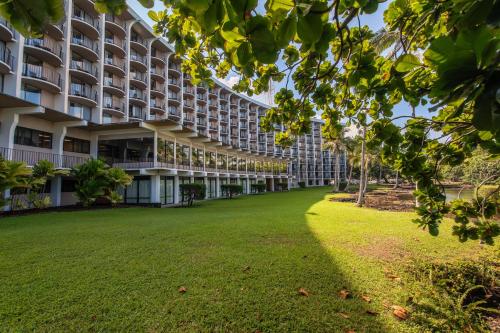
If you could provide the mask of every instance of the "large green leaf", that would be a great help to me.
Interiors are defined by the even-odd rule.
[[[210,5],[210,1],[208,0],[183,0],[182,3],[183,5],[197,13],[203,13],[208,9]],[[147,0],[141,0],[144,1],[149,1]]]
[[[276,44],[274,38],[274,34],[267,28],[261,28],[256,30],[251,34],[250,33],[249,38],[255,58],[259,61],[263,63],[273,63],[277,60],[278,54],[276,50]]]
[[[408,72],[417,67],[421,65],[420,60],[414,55],[410,54],[406,54],[399,57],[395,64],[395,70],[403,73]]]
[[[241,67],[245,66],[251,59],[252,57],[251,46],[249,42],[244,42],[237,48],[236,53],[237,58],[240,66]]]
[[[283,48],[287,46],[293,40],[297,30],[297,18],[296,14],[292,12],[281,24],[278,29],[276,33],[276,40],[278,48]]]
[[[299,37],[304,43],[308,44],[312,44],[316,42],[320,39],[322,33],[323,27],[323,23],[321,19],[321,15],[310,13],[305,16],[299,16],[297,24],[297,33]]]
[[[272,12],[287,12],[294,8],[295,4],[294,0],[268,0],[265,5],[266,9]]]

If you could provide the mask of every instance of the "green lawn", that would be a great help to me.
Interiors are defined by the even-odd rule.
[[[205,202],[194,208],[163,209],[137,208],[41,214],[21,217],[0,219],[0,331],[241,331],[245,332],[290,331],[307,331],[344,332],[350,329],[360,332],[389,332],[420,331],[408,323],[396,320],[383,304],[404,304],[407,295],[404,283],[386,278],[386,270],[397,273],[407,258],[417,255],[441,259],[468,258],[492,254],[494,249],[471,242],[461,244],[449,234],[449,224],[438,238],[433,238],[410,222],[414,215],[410,213],[394,213],[356,208],[352,203],[336,203],[328,201],[327,187],[296,191]],[[340,289],[348,289],[355,295],[346,301],[337,295]],[[310,292],[309,297],[300,296],[297,291],[301,287]],[[359,297],[362,293],[371,297],[372,303],[363,302]],[[368,309],[378,312],[378,317],[365,314]],[[178,292],[180,285],[187,288],[185,295]],[[344,318],[339,312],[347,314],[350,318]]]

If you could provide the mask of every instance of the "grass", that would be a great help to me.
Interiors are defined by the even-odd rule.
[[[493,255],[494,248],[481,246],[475,242],[461,244],[449,234],[450,224],[443,225],[441,236],[435,238],[417,229],[411,221],[413,213],[395,213],[359,208],[350,203],[329,202],[328,187],[204,202],[196,208],[160,209],[136,208],[43,214],[0,219],[0,331],[241,331],[246,332],[287,331],[344,332],[351,329],[357,332],[420,332],[409,322],[397,321],[383,304],[403,305],[408,295],[404,282],[397,282],[386,277],[388,271],[398,275],[405,260],[414,256],[427,257],[433,260],[450,260]],[[337,295],[340,289],[348,289],[355,297],[345,300]],[[303,287],[310,293],[309,297],[300,296],[297,291]],[[362,301],[359,295],[369,295],[371,303]],[[177,289],[183,285],[188,291],[182,295]],[[380,314],[376,316],[366,314],[367,309]]]

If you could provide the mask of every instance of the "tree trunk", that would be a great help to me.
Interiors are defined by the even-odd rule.
[[[380,184],[382,177],[382,166],[381,164],[377,165],[379,166],[379,171],[377,180],[377,184]]]
[[[337,149],[337,153],[335,157],[336,162],[335,167],[335,183],[337,193],[339,190],[340,192],[340,162],[338,150]]]
[[[417,197],[415,199],[415,206],[418,207],[420,206],[420,204]],[[418,181],[416,181],[415,184],[415,191],[419,190],[418,189]]]
[[[365,172],[365,176],[364,185],[363,194],[366,194],[367,190],[368,183],[369,177],[369,173],[370,169],[367,165]]]
[[[396,171],[396,175],[395,184],[393,188],[395,189],[399,187],[399,171]]]
[[[351,181],[353,168],[352,164],[350,167],[348,179],[347,178],[346,192],[350,191],[349,190],[349,188]]]
[[[366,139],[366,128],[363,128],[363,136],[361,153],[360,170],[360,180],[358,196],[357,205],[358,207],[362,207],[364,203],[364,190],[365,168],[365,161]]]

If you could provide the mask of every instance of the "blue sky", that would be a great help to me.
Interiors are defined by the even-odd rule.
[[[373,14],[369,15],[361,15],[360,20],[362,25],[368,25],[373,31],[377,31],[384,26],[383,18],[383,14],[387,7],[390,1],[379,4],[378,10]],[[143,8],[137,0],[129,0],[127,4],[143,17],[145,21],[152,25],[153,23],[147,15],[148,9]],[[395,106],[394,111],[395,116],[396,115],[410,114],[410,108],[408,104],[403,102]],[[227,78],[221,80],[230,86],[236,82],[238,78],[231,75]],[[263,94],[260,96],[252,96],[255,98],[265,103],[270,104],[267,94]],[[164,9],[163,2],[157,0],[153,9],[158,11]],[[285,79],[283,82],[274,84],[274,90],[277,91],[285,85]],[[418,115],[428,115],[427,111],[420,107],[416,109]],[[259,0],[259,4],[257,9],[259,12],[263,11],[263,6],[266,1]],[[400,120],[400,124],[406,122],[406,120]]]

